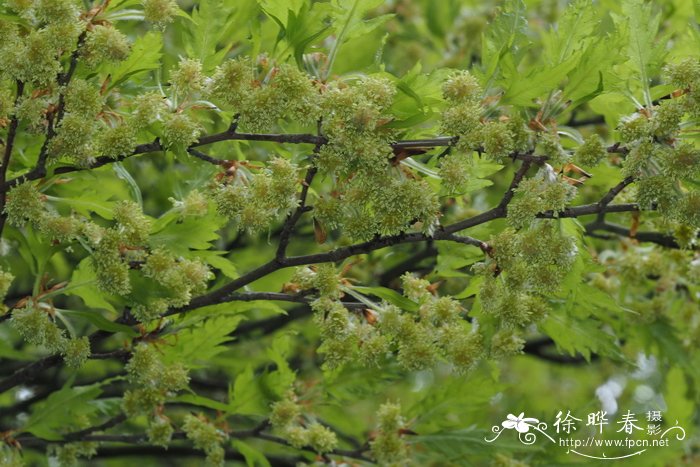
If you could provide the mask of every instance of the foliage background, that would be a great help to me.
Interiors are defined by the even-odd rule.
[[[132,455],[148,465],[201,465],[202,453],[186,440],[176,439],[167,451],[152,444],[111,442],[111,435],[140,442],[151,415],[123,419],[120,400],[130,385],[124,370],[131,348],[149,332],[162,361],[183,363],[190,371],[189,388],[168,399],[166,412],[177,428],[189,412],[203,413],[222,429],[251,431],[223,442],[230,464],[273,465],[345,459],[343,451],[370,460],[366,443],[375,434],[378,408],[387,401],[399,402],[408,431],[399,438],[408,445],[409,459],[419,465],[517,465],[514,459],[534,465],[557,465],[581,461],[559,449],[504,440],[489,445],[482,440],[509,412],[551,421],[559,410],[582,414],[601,408],[600,388],[614,381],[622,390],[614,399],[621,411],[663,410],[666,423],[677,422],[689,432],[685,442],[647,452],[635,465],[697,464],[698,302],[700,268],[692,240],[683,250],[663,215],[635,211],[609,214],[620,229],[584,230],[584,225],[595,221],[597,210],[582,218],[553,221],[575,239],[580,258],[560,289],[551,292],[547,319],[520,329],[525,342],[522,355],[483,359],[464,375],[441,363],[410,372],[389,358],[378,368],[361,366],[362,356],[338,369],[324,371],[320,332],[307,305],[282,301],[246,300],[187,307],[190,311],[136,326],[125,299],[100,291],[79,242],[54,242],[31,227],[4,226],[1,265],[15,276],[5,302],[11,310],[26,296],[38,296],[50,287],[67,282],[43,299],[59,309],[58,325],[81,337],[101,332],[90,357],[79,369],[69,368],[42,347],[25,343],[8,317],[0,325],[0,431],[6,432],[5,460],[16,459],[16,440],[28,465],[46,465],[63,435],[92,427],[99,428],[70,440],[104,441],[87,465],[124,465]],[[160,89],[169,95],[169,80],[182,57],[197,58],[208,76],[227,58],[264,55],[273,64],[289,63],[317,71],[336,50],[330,81],[366,75],[387,77],[399,89],[390,112],[400,141],[440,137],[440,118],[447,105],[440,89],[453,69],[471,69],[490,98],[488,112],[523,116],[559,128],[563,150],[574,152],[583,137],[596,133],[610,145],[620,140],[619,124],[647,99],[656,102],[676,89],[661,79],[664,64],[698,58],[700,5],[690,0],[655,1],[646,10],[640,2],[599,1],[594,3],[550,1],[473,2],[461,0],[333,1],[333,10],[325,2],[233,0],[180,1],[181,12],[162,31],[142,20],[141,1],[113,0],[103,17],[129,37],[132,55],[121,64],[103,63],[93,70],[79,63],[75,75],[108,87],[108,100]],[[183,145],[174,145],[167,151],[155,151],[86,170],[59,170],[77,166],[65,158],[49,165],[42,189],[61,216],[75,213],[109,226],[118,200],[136,201],[153,223],[150,240],[185,258],[205,260],[215,272],[208,291],[235,280],[274,257],[286,222],[283,216],[253,235],[228,222],[210,205],[204,217],[179,220],[171,199],[182,200],[194,189],[203,191],[222,169],[192,156]],[[465,308],[479,314],[478,282],[471,266],[485,258],[478,246],[429,241],[382,248],[336,264],[339,272],[345,265],[346,284],[371,302],[390,301],[400,307],[416,306],[400,295],[402,273],[411,271],[437,285],[440,295],[456,297]],[[295,449],[255,431],[275,401],[283,400],[292,384],[306,415],[328,424],[338,437],[341,451],[324,459],[310,449]],[[457,196],[442,196],[443,225],[481,213],[500,203],[520,165],[517,160],[475,157],[468,188]],[[207,156],[224,160],[267,162],[275,155],[307,166],[313,145],[231,140],[205,146]],[[286,253],[292,257],[327,251],[353,243],[342,231],[327,229],[306,214],[300,218]],[[594,204],[621,180],[621,155],[612,151],[592,172],[569,205]],[[43,142],[21,122],[6,181],[34,169]],[[241,293],[288,292],[295,269],[286,267],[247,284]],[[190,113],[210,135],[227,130],[235,111],[223,106],[221,111],[192,109]],[[436,172],[443,146],[416,157],[421,178]],[[287,118],[264,130],[288,134],[314,134],[316,129]],[[468,230],[473,238],[488,239],[507,228],[504,218]],[[310,196],[333,190],[334,177],[316,177]],[[138,142],[146,144],[164,132],[157,124],[141,131]],[[697,148],[697,121],[690,121],[681,137]],[[1,1],[2,21],[14,21],[10,1]],[[636,203],[634,188],[623,191],[617,202]],[[5,76],[3,86],[14,92],[13,81]],[[697,178],[686,182],[686,189],[697,189]],[[635,49],[630,38],[645,42]]]

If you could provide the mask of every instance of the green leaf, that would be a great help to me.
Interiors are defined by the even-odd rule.
[[[116,161],[112,166],[115,172],[119,178],[123,180],[128,184],[133,196],[134,201],[143,209],[143,201],[141,191],[138,185],[134,179],[131,175],[126,169],[121,162]]]
[[[179,222],[174,222],[167,225],[158,233],[150,237],[150,242],[152,246],[165,248],[177,254],[186,255],[190,249],[199,250],[207,250],[212,247],[211,242],[219,238],[217,231],[220,227],[220,220],[213,216],[209,216],[201,218],[188,218]]]
[[[276,335],[270,348],[267,349],[267,355],[276,365],[276,370],[266,375],[265,380],[269,389],[279,397],[283,397],[287,390],[293,383],[296,377],[295,372],[291,370],[287,361],[287,357],[290,353],[293,343],[293,333],[283,333]]]
[[[640,0],[625,0],[622,5],[624,18],[618,18],[618,24],[626,19],[628,39],[628,48],[629,60],[634,70],[639,76],[644,93],[646,106],[652,107],[652,100],[649,90],[651,77],[658,69],[664,54],[663,43],[655,44],[656,37],[658,32],[661,19],[660,13],[652,14],[653,4]]]
[[[75,316],[86,320],[102,331],[108,331],[114,333],[123,333],[130,337],[135,337],[139,336],[139,333],[135,331],[129,326],[113,322],[106,318],[96,310],[91,311],[85,310],[63,310],[62,308],[61,312],[70,316]]]
[[[88,403],[102,393],[101,383],[88,386],[70,387],[71,379],[63,388],[51,394],[47,399],[32,406],[31,414],[21,431],[30,433],[38,437],[48,440],[62,440],[62,434],[68,427],[76,425],[78,417],[82,417],[88,415],[97,409]]]
[[[556,27],[544,34],[542,40],[544,48],[543,58],[552,65],[564,62],[575,53],[585,48],[594,38],[593,32],[600,23],[591,0],[577,0],[570,3],[557,23]]]
[[[509,62],[508,67],[514,68],[519,62],[527,48],[527,20],[525,14],[525,3],[521,0],[508,0],[487,30],[482,40],[482,62],[484,81],[491,82],[498,73],[498,69]]]
[[[226,350],[225,344],[234,339],[230,335],[236,328],[243,318],[242,316],[218,316],[196,324],[166,337],[168,344],[163,348],[164,360],[171,362],[179,362],[189,367],[204,367],[216,355]]]
[[[258,380],[255,376],[251,365],[248,365],[243,373],[239,374],[235,381],[231,391],[231,412],[244,415],[266,415],[269,410],[265,399],[262,392],[259,387]]]
[[[193,254],[214,268],[219,270],[227,277],[231,279],[235,279],[239,277],[237,269],[234,263],[230,260],[222,256],[229,252],[223,251],[215,251],[208,250],[204,251],[197,251]]]
[[[507,79],[511,83],[502,99],[502,103],[507,104],[526,106],[536,106],[534,99],[543,95],[557,88],[560,83],[564,80],[569,72],[577,65],[578,57],[572,57],[553,67],[542,69],[539,67],[535,68],[525,75],[518,74],[517,78],[512,76]]]
[[[442,277],[463,277],[468,276],[468,268],[475,263],[484,259],[484,254],[482,250],[475,246],[461,244],[453,242],[440,242],[436,244],[438,251],[436,272]]]
[[[510,439],[500,439],[493,444],[486,442],[485,438],[491,438],[495,435],[490,431],[470,427],[459,430],[439,432],[427,435],[412,436],[407,439],[411,444],[415,444],[421,450],[425,449],[438,456],[443,462],[456,463],[463,465],[476,457],[491,457],[500,452],[516,452],[520,451],[535,452],[543,450],[543,446],[529,446],[522,444],[515,435]]]
[[[592,319],[576,319],[564,313],[555,310],[543,321],[538,326],[540,330],[552,338],[556,345],[557,349],[567,351],[571,356],[580,354],[589,362],[592,352],[620,360],[626,360],[620,349],[615,337],[602,328],[601,324]]]
[[[89,218],[94,213],[105,219],[113,220],[113,208],[115,203],[110,201],[101,201],[98,196],[95,196],[93,192],[86,190],[86,192],[79,197],[75,198],[46,196],[48,200],[53,202],[65,204],[69,206],[75,211]]]
[[[202,396],[193,393],[189,394],[181,394],[174,398],[174,401],[211,409],[225,413],[230,413],[230,406],[227,404]]]
[[[660,354],[664,356],[667,363],[677,365],[684,370],[687,374],[692,375],[697,380],[700,375],[685,347],[678,337],[678,331],[665,318],[661,318],[646,327],[647,334],[646,341],[648,347],[655,346]]]
[[[270,467],[271,465],[265,456],[262,452],[252,447],[251,445],[240,440],[233,440],[232,445],[235,449],[243,455],[246,462],[247,467]]]
[[[331,0],[332,9],[331,16],[333,27],[336,33],[336,40],[330,53],[327,73],[330,73],[338,53],[343,44],[353,38],[359,37],[367,34],[388,20],[392,15],[384,15],[368,20],[363,20],[364,15],[371,9],[378,7],[383,3],[382,0]]]
[[[669,425],[673,425],[677,422],[681,427],[690,428],[695,407],[693,400],[688,397],[688,384],[683,372],[678,366],[673,366],[666,375],[665,382],[664,400],[669,405],[664,414],[665,422]]]
[[[288,21],[288,17],[297,14],[304,5],[306,3],[302,0],[257,0],[264,12],[273,18],[285,28],[287,27]]]
[[[96,286],[96,275],[92,266],[92,259],[88,257],[82,260],[74,270],[69,285],[64,293],[67,295],[72,295],[80,297],[87,307],[98,309],[106,309],[116,314],[116,309],[108,299],[107,295]]]
[[[222,62],[224,58],[231,48],[235,40],[235,36],[227,35],[229,31],[228,24],[232,19],[236,7],[230,2],[222,0],[202,0],[197,3],[191,14],[192,21],[189,27],[189,36],[190,40],[185,43],[185,47],[190,57],[198,59],[202,62],[204,71],[209,72]]]
[[[162,55],[161,50],[163,46],[162,35],[155,32],[148,32],[137,39],[134,43],[130,54],[128,58],[121,62],[109,65],[104,68],[104,74],[110,76],[109,87],[110,90],[118,86],[128,79],[132,79],[141,74],[153,70],[158,69],[161,65],[160,60]]]

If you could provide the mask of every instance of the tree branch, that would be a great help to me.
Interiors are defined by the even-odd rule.
[[[19,121],[16,111],[13,115],[9,125],[3,156],[0,167],[0,185],[5,183],[10,162]],[[1,237],[7,217],[4,211],[6,203],[6,193],[4,190],[0,195],[0,237]],[[17,88],[14,103],[14,107],[16,108],[24,92],[24,82],[17,80],[16,83]]]
[[[310,186],[317,172],[317,168],[312,165],[307,171],[305,178],[302,183],[302,189],[299,198],[299,204],[292,214],[290,214],[284,223],[276,253],[276,258],[281,261],[285,256],[294,228],[302,215],[307,211],[306,200]],[[317,145],[315,152],[317,152],[319,148]]]
[[[78,437],[65,437],[61,440],[47,440],[33,436],[20,436],[14,439],[23,446],[32,447],[44,447],[50,444],[57,444],[61,445],[73,442],[90,442],[109,443],[132,444],[139,444],[148,442],[147,436],[138,434],[103,434],[99,435],[85,434]],[[244,439],[253,438],[287,446],[291,446],[285,439],[263,432],[258,426],[248,430],[228,431],[228,437],[235,439]],[[350,450],[336,449],[326,454],[357,459],[370,462],[372,461],[363,455],[361,448],[356,450]],[[185,432],[179,431],[172,434],[172,440],[184,440],[188,437]],[[309,445],[301,448],[306,451],[315,452]],[[89,434],[101,427],[95,427],[95,429],[90,429]],[[105,424],[113,422],[113,419]],[[83,432],[75,432],[76,435]]]
[[[601,230],[613,233],[619,236],[630,238],[643,242],[653,243],[668,248],[679,249],[680,246],[673,236],[667,235],[657,232],[638,232],[634,233],[629,229],[612,223],[596,221],[586,225],[586,232],[589,234],[593,234],[597,231]]]

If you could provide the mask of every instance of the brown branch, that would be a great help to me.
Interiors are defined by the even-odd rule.
[[[302,215],[308,210],[306,204],[307,197],[310,186],[317,172],[317,168],[312,165],[307,171],[305,178],[302,183],[302,188],[299,197],[299,203],[297,208],[289,215],[284,223],[276,253],[276,258],[281,261],[285,256],[294,228]],[[317,145],[315,152],[317,152],[319,148]]]
[[[64,441],[80,441],[85,437],[99,431],[104,431],[108,429],[112,428],[124,422],[127,418],[125,414],[119,414],[101,424],[78,431],[70,433],[64,436]]]
[[[639,212],[639,206],[635,203],[608,205],[602,205],[599,203],[594,203],[592,204],[584,205],[567,208],[560,212],[548,211],[537,214],[537,218],[544,218],[548,219],[559,218],[574,218],[586,215],[611,213],[620,212]]]
[[[189,154],[197,158],[214,165],[224,165],[226,161],[219,159],[215,158],[208,155],[193,148],[188,148],[187,151]]]
[[[7,135],[7,139],[5,143],[5,148],[0,168],[0,185],[5,183],[10,162],[19,122],[19,119],[15,112],[10,122]],[[6,204],[6,192],[3,191],[0,195],[0,237],[2,234],[7,217],[4,211],[4,208]],[[16,108],[24,92],[24,83],[17,79],[16,84],[17,88],[14,106]]]
[[[619,193],[625,189],[629,185],[634,182],[633,177],[627,177],[610,189],[606,195],[600,200],[598,204],[603,208],[609,205]],[[603,222],[605,217],[605,210],[600,210],[596,222]]]
[[[586,225],[586,230],[587,234],[595,234],[595,232],[600,230],[613,233],[619,236],[635,239],[641,242],[653,243],[665,247],[679,250],[680,246],[673,236],[667,235],[657,232],[640,232],[632,233],[630,229],[618,225],[605,222],[599,222],[597,221]]]
[[[51,356],[42,358],[17,370],[10,376],[0,381],[0,394],[20,384],[22,384],[32,380],[45,369],[50,368],[57,365],[62,359],[59,355],[53,355]]]
[[[242,302],[259,301],[280,301],[294,303],[309,304],[315,300],[315,297],[299,294],[292,294],[273,292],[242,292],[244,293],[232,294],[222,299],[222,302],[234,302],[238,301]],[[367,305],[357,302],[342,302],[342,305],[350,309],[362,309],[367,308]]]

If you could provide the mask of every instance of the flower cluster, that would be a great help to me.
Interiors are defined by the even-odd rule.
[[[370,444],[373,457],[380,465],[403,465],[408,462],[408,451],[406,446],[401,437],[401,430],[405,428],[406,424],[401,414],[401,406],[395,403],[386,403],[381,406],[377,412],[377,427],[376,434]]]
[[[534,177],[522,180],[514,191],[515,195],[507,209],[507,216],[509,224],[515,228],[519,229],[530,224],[538,213],[552,211],[555,215],[565,209],[567,205],[576,195],[576,188],[564,181],[557,175],[549,164],[545,164]]]
[[[179,9],[176,0],[143,0],[144,16],[146,20],[155,24],[158,28],[162,28],[167,24],[173,21],[173,17],[178,13]]]
[[[4,302],[6,296],[14,279],[14,277],[11,272],[0,269],[0,314],[4,313],[8,310]]]
[[[222,444],[228,437],[225,432],[219,429],[208,421],[205,417],[188,414],[185,418],[182,427],[187,436],[187,438],[193,442],[196,448],[205,452],[206,456],[207,465],[214,467],[224,466],[225,452]]]
[[[78,458],[83,458],[90,459],[97,454],[97,449],[98,443],[92,442],[75,442],[73,443],[69,443],[58,446],[54,446],[49,449],[50,458],[53,458],[59,467],[78,467],[79,465]]]
[[[50,141],[48,149],[49,155],[53,158],[66,157],[80,164],[87,164],[94,156],[94,139],[100,127],[97,117],[102,109],[104,103],[98,85],[85,80],[76,79],[69,84],[65,91],[65,113],[62,119],[57,125],[56,134]]]
[[[618,130],[629,151],[624,162],[623,173],[636,179],[637,201],[643,209],[656,208],[668,222],[677,224],[675,231],[696,232],[700,227],[700,219],[695,210],[699,205],[697,192],[692,190],[693,185],[687,182],[696,178],[700,172],[700,152],[696,147],[680,138],[684,118],[697,119],[700,114],[700,61],[689,59],[667,66],[666,71],[668,81],[679,89],[657,105],[642,109],[622,120]]]
[[[320,118],[320,102],[321,96],[317,87],[310,77],[296,67],[288,64],[275,66],[263,55],[254,66],[250,59],[246,58],[228,60],[218,67],[208,84],[205,93],[210,99],[226,108],[230,108],[240,115],[239,126],[248,131],[256,132],[267,131],[281,119],[288,118],[305,125],[311,125]]]
[[[165,291],[159,298],[144,305],[135,306],[132,312],[139,321],[146,322],[156,318],[170,306],[178,307],[189,303],[193,295],[203,293],[207,287],[207,282],[214,277],[207,265],[197,260],[191,260],[177,257],[163,249],[156,249],[149,254],[142,269],[143,275],[157,282]]]
[[[271,408],[270,423],[274,429],[280,433],[292,446],[297,448],[308,447],[321,454],[331,452],[337,445],[337,437],[332,431],[315,420],[308,423],[302,417],[301,407],[297,404],[295,396],[293,392],[289,391],[285,398],[273,404]]]
[[[209,210],[209,201],[206,195],[195,188],[187,194],[182,200],[177,200],[172,197],[168,199],[174,204],[174,209],[180,213],[180,218],[184,219],[187,218],[196,218],[205,216]]]
[[[141,211],[140,207],[136,203],[129,201],[121,201],[114,207],[114,217],[116,225],[108,229],[104,229],[95,247],[92,257],[94,268],[97,274],[98,284],[104,291],[120,295],[127,295],[132,290],[129,277],[130,261],[144,261],[145,252],[143,248],[148,238],[151,222]]]
[[[187,369],[180,363],[165,364],[161,359],[158,349],[153,345],[143,342],[136,345],[133,350],[132,356],[126,366],[127,378],[134,388],[125,391],[122,402],[122,408],[127,415],[133,417],[147,414],[149,421],[149,427],[147,433],[151,442],[166,447],[173,432],[169,419],[162,414],[162,407],[168,398],[187,388],[189,381]]]
[[[240,164],[231,177],[223,179],[212,187],[211,194],[219,213],[233,222],[239,230],[246,230],[252,233],[259,232],[267,228],[282,215],[286,215],[298,205],[297,191],[299,180],[299,168],[287,159],[276,157],[271,160],[265,168],[253,174]]]
[[[491,255],[486,262],[475,265],[475,271],[482,274],[484,278],[479,291],[479,299],[485,315],[495,320],[500,330],[491,340],[491,356],[507,355],[520,349],[522,342],[515,330],[539,320],[548,312],[549,307],[543,296],[557,289],[571,268],[576,255],[576,246],[571,238],[558,231],[557,224],[551,221],[537,221],[528,228],[517,232],[509,227],[491,239]]]
[[[412,227],[430,234],[438,223],[439,205],[436,193],[426,181],[410,177],[400,171],[388,170],[383,175],[375,174],[352,178],[343,185],[343,191],[337,191],[321,197],[316,204],[315,216],[324,226],[331,229],[342,228],[343,232],[351,238],[358,240],[368,240],[377,234],[394,235],[406,231]]]
[[[316,163],[322,173],[332,175],[338,182],[332,192],[321,194],[315,204],[315,217],[324,229],[340,229],[351,238],[358,240],[366,240],[378,234],[392,235],[414,228],[431,233],[437,224],[439,205],[436,194],[430,185],[407,168],[398,157],[394,158],[390,143],[394,132],[386,126],[392,118],[389,112],[396,90],[392,83],[384,79],[366,77],[355,83],[337,83],[330,85],[323,93],[321,105],[323,112],[323,131],[328,140],[319,150]]]
[[[42,347],[54,354],[61,354],[68,366],[75,368],[80,367],[89,357],[91,352],[88,337],[66,337],[66,332],[58,327],[52,316],[53,309],[48,304],[29,302],[25,307],[13,310],[11,318],[11,324],[28,343]]]
[[[574,156],[577,163],[587,167],[594,167],[607,157],[607,151],[601,138],[596,134],[590,134],[585,140],[576,150]]]
[[[481,145],[481,135],[480,131],[482,127],[481,118],[482,111],[481,102],[483,91],[476,79],[467,70],[453,74],[443,85],[443,96],[449,105],[442,115],[442,132],[459,138],[456,148],[459,152],[470,153]],[[497,138],[493,138],[494,144]]]
[[[482,336],[461,317],[465,311],[459,302],[449,297],[436,297],[429,282],[409,274],[403,275],[404,295],[418,306],[418,313],[403,312],[398,307],[386,303],[376,304],[361,311],[349,311],[341,300],[345,292],[349,292],[332,265],[323,265],[316,268],[302,268],[297,270],[291,282],[284,288],[295,291],[315,291],[320,296],[312,304],[314,319],[321,332],[322,342],[318,352],[324,355],[324,369],[333,370],[353,361],[366,366],[379,366],[391,353],[396,353],[398,363],[407,370],[418,370],[430,367],[442,360],[450,362],[456,372],[467,372],[482,356]]]
[[[391,121],[391,116],[388,111],[396,91],[393,85],[387,80],[375,78],[365,78],[353,84],[341,82],[331,84],[323,93],[321,107],[323,114],[323,131],[329,142],[319,150],[317,164],[320,170],[345,178],[355,175],[370,176],[374,174],[385,174],[392,152],[389,145],[393,132],[385,125]]]
[[[128,40],[124,34],[110,25],[94,25],[88,32],[86,38],[84,47],[81,51],[86,64],[93,67],[104,61],[110,61],[115,62],[124,60],[128,57],[130,50],[130,45]]]

